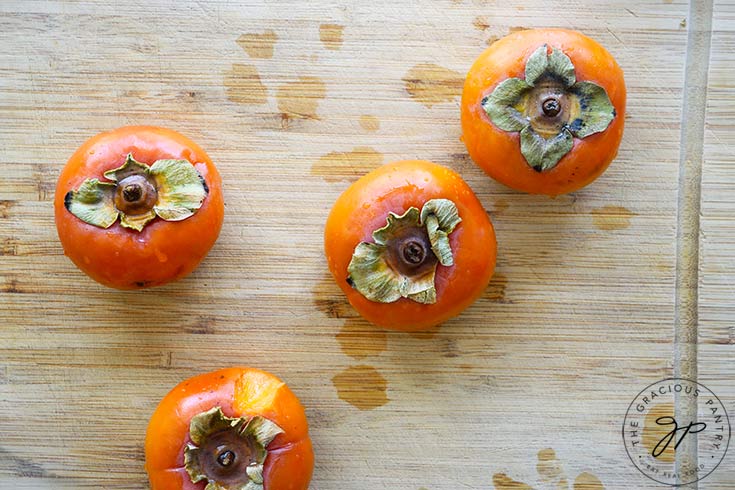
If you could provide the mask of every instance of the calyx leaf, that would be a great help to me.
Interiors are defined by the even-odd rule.
[[[494,125],[504,131],[520,133],[520,149],[529,166],[540,172],[552,169],[574,147],[573,138],[584,138],[592,134],[605,131],[615,117],[616,112],[604,88],[593,82],[576,80],[575,68],[570,58],[560,49],[543,44],[528,57],[525,68],[525,80],[518,78],[509,78],[499,83],[491,93],[482,99],[481,105]]]
[[[392,303],[403,297],[424,304],[436,303],[436,291],[434,282],[437,263],[447,266],[453,265],[453,256],[449,240],[449,235],[461,221],[456,205],[452,201],[445,199],[434,199],[426,202],[421,211],[414,207],[409,208],[403,215],[388,214],[385,226],[374,231],[373,236],[374,243],[362,242],[357,245],[348,268],[348,282],[368,300],[383,303]],[[390,257],[403,254],[404,238],[413,236],[417,237],[412,243],[419,243],[423,240],[429,240],[430,250],[422,250],[420,262],[415,265],[415,273],[408,273],[399,267],[392,266]]]
[[[106,171],[103,176],[112,182],[102,182],[95,178],[85,180],[76,191],[71,191],[64,197],[67,210],[83,221],[102,228],[108,228],[114,224],[119,216],[121,226],[140,231],[157,216],[166,221],[180,221],[193,215],[202,205],[208,193],[208,189],[203,178],[192,164],[187,160],[178,160],[166,159],[157,161],[151,166],[137,161],[129,153],[124,164],[117,168]],[[131,178],[136,179],[137,193],[125,193],[125,189]],[[129,203],[116,194],[121,194],[130,198]],[[136,198],[144,204],[133,202]],[[125,209],[126,204],[130,204],[130,209]]]

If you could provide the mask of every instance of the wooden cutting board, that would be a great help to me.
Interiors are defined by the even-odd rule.
[[[0,7],[0,489],[148,489],[142,447],[147,421],[159,399],[184,377],[230,365],[250,365],[270,370],[288,382],[306,406],[317,458],[312,489],[662,489],[637,471],[626,456],[620,433],[628,403],[648,384],[673,375],[696,378],[712,389],[735,415],[735,120],[735,1],[613,0],[296,1],[5,1]],[[386,161],[426,158],[460,171],[491,214],[499,241],[498,269],[485,295],[459,317],[427,333],[412,335],[380,331],[358,318],[328,274],[322,251],[323,224],[333,201],[350,182]],[[605,45],[624,67],[629,96],[626,131],[617,160],[597,182],[581,191],[554,199],[516,193],[490,180],[472,163],[459,139],[459,95],[467,68],[487,45],[513,30],[549,26],[577,28]],[[52,201],[57,174],[76,147],[97,132],[129,124],[154,124],[174,128],[200,143],[217,163],[225,182],[226,216],[221,237],[204,263],[186,280],[150,291],[118,292],[94,284],[64,257],[54,227]],[[735,450],[699,485],[700,490],[735,489]]]

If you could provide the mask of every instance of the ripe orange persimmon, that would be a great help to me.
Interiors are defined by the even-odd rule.
[[[515,32],[494,43],[479,56],[469,71],[464,87],[461,105],[462,137],[472,159],[492,177],[505,185],[524,192],[552,195],[567,193],[589,184],[602,173],[616,156],[623,132],[626,100],[626,91],[622,71],[613,57],[595,41],[575,31],[559,29],[536,29]]]
[[[217,239],[222,223],[224,210],[220,175],[207,154],[194,142],[172,130],[148,126],[130,126],[99,134],[86,141],[71,157],[59,176],[54,203],[57,231],[66,255],[85,273],[104,285],[120,289],[134,289],[164,284],[189,274],[206,255]]]
[[[150,419],[145,442],[145,466],[149,476],[151,490],[202,490],[208,483],[217,490],[241,489],[246,485],[254,490],[307,490],[313,470],[313,452],[308,433],[308,425],[302,405],[286,384],[271,374],[257,369],[234,367],[199,375],[182,382],[164,397]]]
[[[481,295],[493,274],[496,256],[496,239],[490,219],[474,193],[458,174],[447,168],[427,161],[403,161],[386,165],[364,176],[349,187],[336,201],[327,220],[325,230],[325,251],[330,271],[354,308],[367,320],[390,329],[411,331],[429,328],[457,315]]]

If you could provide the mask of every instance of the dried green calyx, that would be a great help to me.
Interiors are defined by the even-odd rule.
[[[284,432],[280,427],[271,421],[259,416],[253,417],[231,418],[224,415],[220,407],[216,407],[193,417],[190,423],[190,438],[192,442],[184,450],[185,468],[193,484],[207,481],[206,490],[264,490],[263,470],[267,452],[266,448],[277,435]]]
[[[120,217],[120,224],[124,227],[140,231],[157,216],[166,221],[180,221],[193,215],[201,206],[208,193],[208,189],[203,178],[188,160],[159,159],[152,166],[136,161],[130,153],[121,167],[104,172],[104,177],[112,182],[102,182],[97,179],[86,179],[76,191],[69,191],[65,197],[66,209],[84,222],[103,228],[110,228]]]
[[[449,239],[449,235],[461,221],[456,205],[452,201],[445,199],[434,199],[426,202],[421,210],[411,206],[401,217],[393,213],[388,213],[387,225],[373,232],[374,243],[362,242],[356,247],[348,268],[348,282],[365,297],[372,301],[386,303],[394,302],[403,297],[424,304],[436,303],[436,293],[434,281],[437,265],[452,266],[454,261]]]
[[[604,88],[590,81],[576,81],[575,68],[568,56],[555,47],[548,54],[548,46],[544,44],[534,51],[528,60],[525,69],[525,79],[509,78],[500,83],[481,103],[491,121],[502,130],[520,133],[521,152],[530,166],[539,172],[553,168],[573,147],[573,138],[584,138],[592,134],[604,131],[616,116],[616,112]]]

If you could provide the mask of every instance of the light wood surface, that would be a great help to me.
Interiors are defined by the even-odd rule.
[[[252,365],[271,371],[289,383],[307,408],[316,455],[313,490],[499,488],[563,488],[561,473],[576,490],[663,488],[639,473],[626,457],[619,431],[629,402],[647,384],[683,371],[698,374],[735,415],[735,220],[735,90],[732,66],[735,49],[735,2],[726,0],[691,5],[675,0],[551,1],[444,0],[415,2],[375,1],[0,1],[0,489],[146,489],[142,444],[147,422],[158,400],[183,378],[228,365]],[[322,227],[331,204],[349,183],[381,163],[404,158],[424,158],[453,167],[468,181],[492,216],[499,242],[498,268],[487,294],[461,316],[426,334],[387,333],[369,326],[356,315],[328,275],[322,252]],[[469,159],[459,137],[459,96],[465,71],[487,44],[515,29],[548,26],[577,28],[605,45],[624,69],[629,93],[626,131],[617,160],[598,181],[580,192],[554,199],[516,193],[490,180]],[[51,203],[58,173],[72,151],[94,133],[128,124],[157,124],[186,133],[208,151],[224,178],[227,217],[219,240],[201,267],[184,281],[146,292],[117,292],[94,284],[64,257],[56,236]],[[707,490],[735,489],[735,451],[731,451],[717,471],[698,485]],[[701,212],[680,215],[680,203],[698,199],[699,180],[680,183],[680,166],[694,154],[693,168],[701,168]],[[682,260],[681,219],[695,232],[694,255]],[[707,90],[695,91],[691,60],[699,60]],[[681,126],[700,117],[703,135]],[[705,45],[689,42],[696,33]]]

